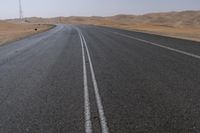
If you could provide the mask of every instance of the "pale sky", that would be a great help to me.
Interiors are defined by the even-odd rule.
[[[22,0],[22,5],[24,14],[22,14],[26,17],[36,16],[39,17],[46,17],[67,16],[110,16],[118,14],[142,14],[154,12],[178,11],[185,10],[200,10],[200,0]],[[18,18],[19,14],[18,0],[0,0],[0,19],[14,18]]]

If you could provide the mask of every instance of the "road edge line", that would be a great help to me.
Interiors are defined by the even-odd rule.
[[[187,52],[173,48],[172,48],[165,46],[164,46],[160,44],[149,41],[142,39],[138,38],[128,35],[116,32],[108,31],[115,34],[120,35],[124,37],[130,38],[138,41],[153,45],[154,46],[155,46],[169,50],[177,53],[186,55],[197,59],[200,59],[200,56],[198,55],[197,55]]]

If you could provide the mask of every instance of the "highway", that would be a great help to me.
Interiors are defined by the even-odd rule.
[[[0,47],[0,133],[200,133],[200,43],[191,41],[161,36],[133,31],[129,31],[110,28],[87,25],[58,25],[53,29]]]

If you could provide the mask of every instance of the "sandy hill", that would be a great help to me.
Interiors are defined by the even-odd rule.
[[[134,24],[143,23],[163,25],[170,26],[189,26],[200,27],[200,11],[183,11],[181,12],[177,12],[159,13],[154,13],[142,15],[134,16],[136,15],[119,15],[111,17],[107,17],[108,20],[111,20],[118,23],[127,24]]]
[[[181,12],[177,12],[163,13],[158,13],[148,14],[140,16],[139,16],[135,19],[137,23],[138,22],[160,24],[175,26],[200,26],[200,11],[185,11]]]

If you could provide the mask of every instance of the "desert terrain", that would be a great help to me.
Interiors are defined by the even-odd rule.
[[[137,31],[145,32],[155,34],[180,38],[192,40],[196,41],[200,41],[200,11],[183,11],[179,12],[175,12],[157,13],[153,13],[141,15],[119,15],[107,17],[99,17],[95,16],[87,17],[74,16],[68,17],[43,18],[33,17],[29,18],[25,18],[24,24],[15,24],[20,22],[18,19],[13,19],[7,20],[5,21],[9,23],[0,22],[0,42],[3,43],[21,37],[38,32],[40,32],[49,28],[46,24],[81,24],[92,25],[105,26],[123,29]],[[37,27],[39,31],[34,31],[35,27]],[[45,25],[38,25],[38,23],[43,24]]]
[[[53,24],[57,23],[70,24],[84,24],[95,25],[112,27],[124,29],[129,30],[136,30],[144,32],[152,33],[156,34],[169,36],[181,38],[188,39],[196,41],[200,41],[200,11],[180,11],[182,12],[177,12],[157,13],[153,13],[142,15],[119,15],[107,17],[99,17],[95,16],[87,17],[77,17],[73,16],[69,17],[44,18],[39,18],[35,17],[31,18],[26,18],[26,22],[31,23],[36,23]],[[11,20],[9,21],[14,22],[18,20]]]
[[[51,25],[37,24],[21,23],[13,23],[2,21],[0,21],[0,45],[16,40],[17,40],[24,37],[35,34],[39,32],[41,32],[47,30],[53,26]]]

